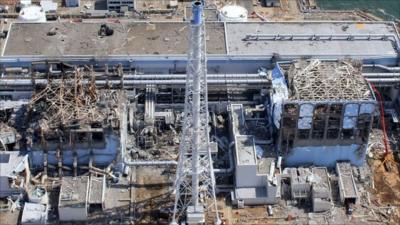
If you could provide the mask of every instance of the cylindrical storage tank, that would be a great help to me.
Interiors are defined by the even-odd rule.
[[[25,7],[20,11],[18,19],[19,21],[28,22],[46,22],[46,17],[45,12],[42,7],[36,6],[37,5],[33,5]]]
[[[247,22],[248,11],[243,7],[235,5],[225,5],[219,12],[219,19],[220,21],[239,22]]]

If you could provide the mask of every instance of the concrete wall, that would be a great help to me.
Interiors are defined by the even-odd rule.
[[[11,189],[9,184],[8,177],[3,176],[1,177],[0,178],[0,197],[6,197],[10,195],[11,193],[12,195],[13,189]]]
[[[83,221],[87,220],[88,215],[86,207],[73,208],[71,207],[61,207],[63,208],[59,208],[59,220],[62,221]]]
[[[266,175],[257,175],[257,165],[237,165],[236,168],[236,177],[235,175],[236,181],[236,187],[240,188],[247,187],[256,187],[265,186],[266,184]]]

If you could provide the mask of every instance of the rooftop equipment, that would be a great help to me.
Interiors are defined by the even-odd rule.
[[[240,6],[234,5],[225,5],[219,12],[219,20],[222,21],[241,22],[247,22],[247,18],[248,12],[246,8]]]
[[[42,7],[37,6],[33,5],[29,5],[31,6],[24,7],[20,12],[18,19],[20,21],[32,23],[37,23],[46,22],[46,16],[45,12]]]

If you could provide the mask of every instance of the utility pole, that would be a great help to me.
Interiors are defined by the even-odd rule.
[[[211,154],[209,147],[208,110],[207,87],[207,74],[205,36],[205,25],[203,19],[203,10],[204,2],[195,0],[192,4],[192,11],[193,17],[190,23],[189,40],[189,50],[188,54],[184,117],[180,147],[179,152],[179,159],[175,184],[175,200],[173,216],[171,225],[177,225],[180,219],[186,216],[186,223],[190,225],[204,224],[206,214],[215,213],[215,224],[221,224],[219,217],[216,204],[215,183]]]

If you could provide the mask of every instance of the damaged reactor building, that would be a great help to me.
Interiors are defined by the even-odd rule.
[[[367,224],[389,224],[400,220],[399,205],[378,204],[373,172],[367,162],[373,155],[371,144],[381,140],[374,131],[383,136],[399,128],[400,98],[400,39],[393,22],[221,22],[197,17],[202,3],[193,3],[193,20],[184,22],[102,21],[26,23],[12,22],[2,42],[0,62],[0,127],[0,195],[3,211],[0,218],[13,218],[21,224],[68,224],[72,221],[84,224]],[[385,142],[380,150],[398,153],[399,142]]]

